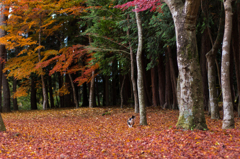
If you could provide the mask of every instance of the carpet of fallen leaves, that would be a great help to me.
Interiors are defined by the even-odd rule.
[[[235,122],[236,128],[231,130],[222,130],[221,127],[222,120],[212,120],[206,115],[207,123],[209,130],[205,131],[193,130],[195,131],[176,129],[174,125],[177,123],[178,111],[164,110],[149,108],[147,114],[148,126],[139,126],[139,115],[135,114],[136,116],[135,124],[133,128],[128,128],[126,122],[128,118],[134,115],[133,109],[105,108],[80,108],[78,109],[66,109],[39,111],[30,111],[7,113],[3,113],[2,116],[6,126],[7,132],[0,132],[0,158],[57,158],[61,159],[70,158],[68,159],[77,158],[170,158],[168,159],[177,158],[229,158],[231,159],[240,158],[240,119],[235,117]]]

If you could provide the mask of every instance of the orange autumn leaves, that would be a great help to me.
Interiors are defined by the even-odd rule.
[[[5,25],[0,27],[8,33],[4,37],[0,37],[0,44],[5,45],[9,52],[13,52],[15,49],[15,55],[7,61],[4,71],[8,71],[8,77],[14,76],[13,77],[19,80],[29,78],[32,73],[39,75],[44,73],[40,67],[46,67],[51,64],[50,70],[50,74],[57,72],[64,74],[68,73],[72,74],[77,72],[81,74],[75,81],[80,85],[91,80],[90,76],[92,71],[98,68],[98,64],[94,64],[88,65],[88,62],[93,60],[92,54],[82,45],[78,44],[68,45],[64,48],[64,41],[60,41],[57,45],[59,45],[58,49],[53,50],[46,47],[43,42],[49,37],[51,36],[59,40],[63,39],[65,28],[69,20],[69,17],[80,17],[87,12],[88,7],[84,3],[86,2],[81,0],[80,1],[56,0],[58,1],[46,0],[7,0],[2,2],[1,2],[5,7],[4,13],[8,18]],[[26,94],[25,90],[20,87],[17,94],[20,95]],[[39,64],[37,53],[40,48],[42,59]],[[41,39],[39,39],[39,32],[41,35]],[[86,65],[79,64],[80,61]],[[61,47],[59,43],[63,43]],[[40,41],[42,45],[39,46]]]
[[[147,112],[148,126],[139,126],[139,116],[136,114],[136,122],[133,128],[128,128],[126,121],[129,117],[133,115],[133,109],[105,108],[82,108],[78,109],[66,109],[39,111],[18,112],[2,114],[7,130],[6,132],[0,132],[0,158],[79,158],[238,158],[240,150],[240,120],[235,117],[236,129],[230,130],[221,130],[221,120],[211,120],[207,115],[206,118],[209,130],[208,131],[190,130],[184,131],[174,127],[178,117],[178,111],[164,110],[160,110],[153,108],[149,108]]]

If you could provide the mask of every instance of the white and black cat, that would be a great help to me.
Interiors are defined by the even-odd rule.
[[[132,117],[128,119],[127,123],[129,127],[133,127],[134,123],[134,120],[135,116],[132,116]]]

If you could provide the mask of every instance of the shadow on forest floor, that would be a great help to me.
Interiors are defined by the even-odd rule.
[[[205,115],[209,131],[190,130],[186,131],[180,130],[175,128],[178,117],[178,110],[161,110],[154,108],[148,108],[147,113],[148,126],[139,126],[139,115],[134,113],[133,109],[127,108],[122,109],[118,108],[80,108],[78,109],[65,109],[33,111],[24,111],[9,113],[1,113],[7,130],[6,132],[0,132],[0,158],[85,158],[143,158],[233,158],[239,158],[240,150],[240,119],[235,117],[235,129],[229,130],[221,130],[222,120],[211,120],[209,116]],[[126,120],[134,114],[136,117],[134,128],[128,128]]]

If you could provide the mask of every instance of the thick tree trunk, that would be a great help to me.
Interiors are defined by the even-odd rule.
[[[143,78],[143,74],[142,59],[141,61],[142,55],[142,47],[143,43],[142,36],[142,23],[138,12],[136,11],[135,10],[136,21],[138,29],[138,47],[136,59],[137,63],[137,71],[138,79],[137,77],[138,91],[139,104],[140,118],[140,125],[147,125],[146,111],[144,97],[144,89]],[[137,6],[135,6],[135,9],[137,9]]]
[[[13,110],[16,111],[18,110],[17,98],[12,97],[14,98],[12,99],[13,101]],[[17,79],[14,78],[13,81],[13,92],[12,90],[13,94],[17,91]]]
[[[33,75],[31,78],[31,110],[37,110],[37,101],[36,94],[35,81]]]
[[[90,109],[91,108],[95,107],[95,102],[96,104],[95,99],[95,94],[94,96],[95,88],[95,74],[94,76],[95,72],[96,71],[92,71],[92,77],[90,87],[89,103],[89,105]]]
[[[178,128],[189,129],[207,129],[207,127],[204,115],[203,104],[203,94],[202,85],[201,72],[200,68],[199,61],[196,37],[196,22],[198,10],[200,6],[200,0],[186,0],[184,4],[182,0],[165,0],[171,11],[174,20],[177,43],[177,56],[179,72],[181,96],[179,105],[180,111],[177,126]]]
[[[229,72],[230,62],[230,53],[232,26],[232,8],[231,4],[232,0],[226,0],[225,2],[224,0],[225,18],[225,23],[224,36],[222,50],[222,58],[221,77],[222,88],[223,100],[223,108],[224,112],[223,119],[222,129],[227,129],[234,128],[234,121],[233,106],[231,93],[230,82],[230,76]]]
[[[0,133],[2,131],[6,131],[5,125],[2,118],[2,117],[0,113]]]
[[[162,53],[159,57],[158,72],[158,89],[159,95],[160,105],[163,109],[163,105],[165,104],[165,78],[164,67],[164,63],[163,56]]]
[[[43,99],[43,110],[46,110],[47,108],[47,93],[45,84],[44,79],[44,77],[42,73],[41,74],[42,87]],[[39,29],[40,27],[39,34],[39,46],[41,46],[41,15],[39,15],[40,19],[39,17]],[[38,50],[38,59],[40,63],[41,60],[41,52],[39,48]]]

